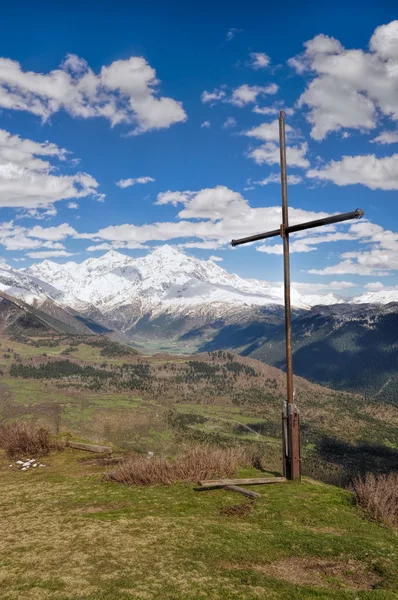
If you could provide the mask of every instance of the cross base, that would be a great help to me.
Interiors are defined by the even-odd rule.
[[[301,480],[301,467],[300,444],[300,425],[299,412],[297,406],[294,404],[284,402],[282,416],[283,450],[283,474],[288,480],[299,481]]]

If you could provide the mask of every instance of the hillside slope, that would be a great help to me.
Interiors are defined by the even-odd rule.
[[[276,469],[281,469],[281,407],[286,394],[286,378],[282,371],[252,359],[221,351],[194,356],[140,355],[125,346],[120,346],[100,337],[73,339],[66,336],[33,338],[29,344],[0,338],[0,368],[3,374],[0,384],[0,415],[5,422],[23,417],[38,420],[48,425],[55,431],[95,441],[145,451],[175,446],[179,439],[206,441],[219,444],[230,444],[237,440],[265,445],[265,453]],[[367,401],[361,396],[330,390],[295,377],[296,399],[301,411],[303,456],[309,472],[319,464],[323,464],[329,474],[327,479],[339,478],[345,480],[364,468],[392,468],[398,457],[395,449],[398,445],[398,414],[396,409]]]
[[[374,305],[343,305],[327,307],[315,307],[311,310],[298,316],[293,322],[294,369],[296,373],[310,380],[333,388],[358,392],[375,398],[380,401],[397,403],[398,393],[398,303],[392,303],[382,307]],[[245,350],[244,353],[262,361],[283,368],[285,363],[284,326],[275,327],[272,333]]]

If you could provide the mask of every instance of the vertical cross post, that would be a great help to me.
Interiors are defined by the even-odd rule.
[[[284,297],[285,319],[286,363],[287,387],[287,405],[284,409],[283,419],[287,421],[283,428],[284,436],[284,473],[288,480],[300,480],[301,476],[299,414],[294,402],[293,375],[292,344],[291,303],[289,237],[288,229],[289,225],[288,210],[287,179],[285,125],[285,113],[281,110],[279,118],[280,164],[282,203],[282,217],[281,234],[283,241],[284,273]]]
[[[290,275],[289,234],[314,228],[339,223],[353,219],[360,219],[365,212],[361,209],[346,213],[334,215],[312,221],[289,226],[288,211],[287,180],[285,130],[285,113],[281,110],[279,118],[280,157],[281,177],[282,205],[282,223],[278,229],[256,234],[243,238],[232,240],[230,244],[234,247],[267,239],[278,236],[282,236],[283,244],[284,268],[284,296],[285,318],[286,351],[287,400],[284,404],[282,415],[283,463],[284,474],[288,480],[301,481],[300,433],[300,423],[299,412],[295,404],[294,397],[292,351],[292,329],[291,310]]]

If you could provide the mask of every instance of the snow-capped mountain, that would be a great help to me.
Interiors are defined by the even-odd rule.
[[[367,292],[360,296],[353,298],[350,302],[354,304],[377,304],[381,305],[388,304],[394,302],[398,302],[398,289],[394,290],[383,290]]]
[[[211,260],[205,261],[187,255],[171,246],[163,245],[146,256],[135,259],[112,250],[98,258],[91,258],[81,263],[69,262],[62,264],[47,260],[33,265],[26,269],[16,270],[0,263],[0,289],[38,306],[49,300],[60,306],[67,307],[96,320],[100,319],[103,324],[124,333],[129,333],[149,330],[165,335],[185,334],[193,329],[206,327],[219,321],[236,324],[261,319],[265,313],[270,314],[283,307],[283,287],[271,285],[263,281],[243,278],[229,273]],[[292,305],[297,310],[307,310],[316,305],[331,305],[347,303],[347,299],[340,298],[331,293],[326,295],[303,295],[292,289]],[[394,293],[374,292],[355,298],[353,303],[376,302],[392,302]]]
[[[255,279],[247,280],[226,271],[212,261],[203,261],[187,255],[166,244],[145,257],[134,259],[114,251],[110,251],[99,258],[91,258],[82,263],[68,262],[62,265],[48,260],[34,265],[23,271],[26,275],[43,280],[63,292],[62,302],[74,308],[81,307],[81,303],[89,303],[107,313],[116,307],[128,304],[141,305],[143,311],[192,306],[217,303],[226,304],[236,303],[259,306],[283,304],[283,289]],[[304,296],[292,290],[292,304],[297,308],[307,308],[323,301],[323,296]],[[337,303],[343,301],[330,294],[324,298],[324,304]]]

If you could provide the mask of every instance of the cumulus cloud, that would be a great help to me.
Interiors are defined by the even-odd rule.
[[[277,104],[278,105],[271,106],[261,107],[257,105],[253,108],[253,112],[257,114],[266,115],[278,115],[282,109],[283,111],[284,109],[285,114],[291,117],[294,113],[294,109],[290,108],[283,107],[283,105]]]
[[[150,182],[154,182],[155,180],[154,178],[146,176],[143,177],[123,179],[122,179],[117,182],[116,183],[117,186],[121,188],[125,188],[130,187],[137,184],[145,184]]]
[[[202,103],[208,103],[212,104],[225,98],[226,94],[225,90],[223,89],[214,89],[213,92],[204,91],[201,96],[201,99]]]
[[[30,258],[36,258],[43,259],[57,257],[68,257],[73,255],[76,253],[72,253],[62,250],[60,251],[42,251],[28,252],[27,255]]]
[[[254,182],[255,185],[259,185],[264,186],[268,185],[272,183],[276,183],[280,184],[281,179],[279,173],[272,173],[263,180]],[[301,176],[295,175],[287,175],[287,181],[289,185],[296,185],[302,183],[303,180]]]
[[[267,142],[267,143],[248,152],[248,156],[254,160],[258,165],[267,164],[271,165],[280,163],[280,154],[279,145],[274,142]],[[287,146],[286,151],[286,159],[289,166],[305,168],[310,166],[309,160],[306,157],[308,149],[308,144],[305,142],[296,146]]]
[[[252,69],[257,70],[265,68],[269,66],[270,62],[270,58],[267,54],[259,52],[252,52],[254,53],[250,53],[250,65]]]
[[[222,262],[223,260],[223,258],[218,256],[212,255],[209,257],[209,261],[210,260],[214,262]]]
[[[379,115],[384,115],[398,121],[398,20],[377,28],[370,39],[368,51],[356,49],[346,49],[337,39],[321,34],[306,42],[304,52],[288,61],[289,65],[299,73],[307,72],[311,78],[297,105],[309,107],[308,120],[312,125],[311,136],[317,140],[323,140],[330,132],[345,128],[370,130],[376,127]]]
[[[307,177],[321,180],[330,181],[340,186],[356,184],[364,185],[374,190],[378,189],[385,190],[398,190],[398,154],[382,158],[378,158],[373,154],[370,155],[345,156],[339,161],[332,161],[323,167],[316,169],[312,169],[307,172]]]
[[[187,117],[181,103],[168,97],[159,97],[157,89],[159,84],[155,71],[144,58],[133,56],[128,59],[115,61],[108,66],[103,66],[98,74],[94,73],[85,60],[75,55],[68,55],[60,67],[46,74],[23,70],[18,62],[7,58],[0,58],[0,106],[6,109],[31,112],[46,122],[52,115],[62,109],[74,117],[86,118],[99,117],[108,119],[112,126],[121,123],[135,126],[134,133],[140,133],[154,129],[168,128],[175,123],[185,121]]]
[[[224,85],[218,89],[214,89],[213,92],[204,91],[201,96],[202,103],[208,103],[213,106],[216,102],[221,102],[231,104],[240,108],[256,102],[259,97],[266,95],[275,95],[279,89],[278,84],[272,83],[265,86],[251,86],[247,84],[244,84],[232,90],[231,94],[227,96],[226,86]]]
[[[223,126],[224,129],[232,128],[236,127],[236,125],[237,123],[235,118],[233,117],[228,117],[224,123]]]
[[[204,121],[203,123],[202,121],[201,128],[205,128],[207,129],[211,127],[211,123],[208,121]]]
[[[363,251],[343,252],[340,257],[342,260],[337,264],[321,269],[314,269],[309,271],[309,273],[320,275],[336,275],[353,274],[365,276],[369,275],[384,276],[388,275],[389,271],[398,270],[398,234],[368,221],[364,220],[350,226],[349,233],[356,239],[366,244],[370,249]]]
[[[273,83],[266,86],[249,86],[248,84],[244,84],[233,90],[231,98],[230,97],[229,102],[239,107],[247,106],[245,105],[256,102],[257,98],[264,95],[273,95],[277,93],[279,88],[275,83]]]
[[[385,288],[384,284],[380,282],[370,282],[364,286],[367,289],[371,291],[378,291]]]
[[[98,198],[98,182],[90,175],[86,173],[78,173],[74,175],[61,175],[56,173],[55,169],[48,159],[53,157],[65,162],[67,151],[49,142],[39,143],[13,135],[4,130],[0,130],[0,207],[36,209],[41,208],[51,209],[56,212],[51,205],[55,202],[66,199],[90,196]]]
[[[158,195],[157,204],[171,204],[175,206],[182,205],[177,221],[161,222],[141,225],[127,224],[106,227],[101,229],[92,235],[106,242],[126,242],[130,241],[143,243],[153,241],[187,240],[196,247],[202,243],[216,243],[218,247],[229,244],[230,240],[237,237],[251,234],[259,230],[259,223],[266,223],[270,229],[277,229],[281,221],[281,206],[275,206],[260,208],[252,208],[246,199],[239,193],[223,185],[196,191],[169,191]],[[290,223],[295,223],[327,216],[329,213],[308,211],[291,207],[290,212]]]
[[[377,143],[385,145],[388,144],[397,143],[398,141],[398,131],[385,131],[383,132],[382,132],[376,137],[372,140],[373,143]]]
[[[274,121],[262,124],[244,132],[244,135],[258,139],[266,142],[275,141],[279,141],[279,120],[274,120]],[[293,130],[291,126],[287,124],[285,127],[286,137],[288,138],[292,134]]]

